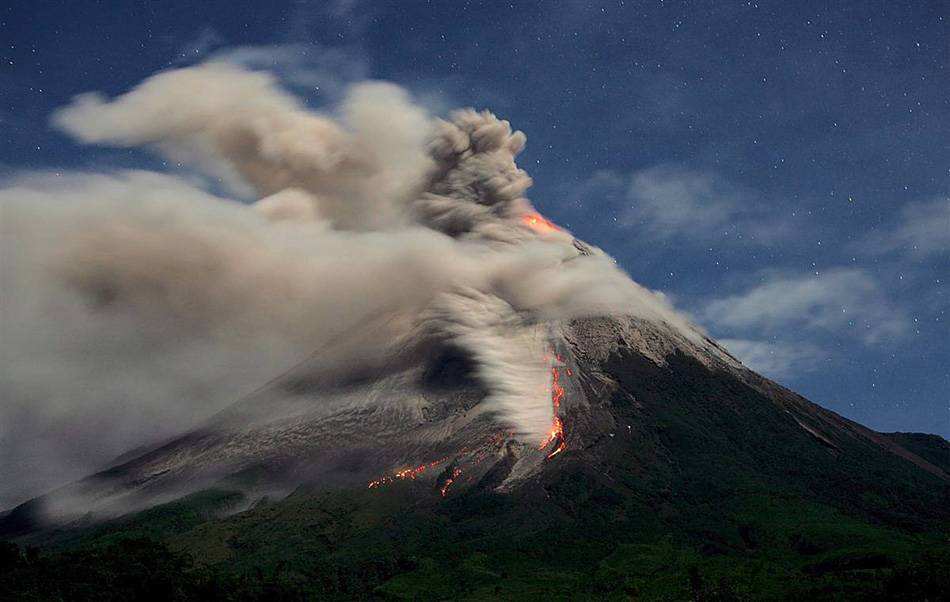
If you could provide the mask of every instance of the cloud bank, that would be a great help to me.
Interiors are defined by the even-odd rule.
[[[785,378],[815,369],[824,356],[819,348],[805,343],[792,343],[780,341],[766,341],[742,339],[719,339],[718,342],[741,360],[744,365],[755,371],[775,379]]]
[[[938,256],[950,254],[950,196],[926,201],[911,203],[902,208],[894,226],[886,230],[870,234],[859,246],[860,250],[875,253],[884,253],[898,251],[917,256]]]
[[[767,199],[747,188],[732,182],[717,172],[690,169],[674,164],[661,164],[627,173],[610,170],[600,170],[570,191],[571,196],[588,201],[587,207],[595,201],[598,208],[612,215],[614,222],[621,228],[636,230],[638,236],[651,245],[659,243],[689,246],[709,245],[719,241],[741,239],[750,244],[765,247],[774,246],[786,241],[795,231],[793,219],[776,215]]]
[[[780,334],[805,329],[813,331],[840,332],[851,330],[866,342],[872,343],[902,335],[907,326],[904,314],[890,303],[877,282],[860,268],[836,268],[821,273],[800,276],[778,273],[767,276],[761,283],[742,293],[713,300],[703,307],[702,316],[706,322],[724,330],[748,330],[769,334]]]

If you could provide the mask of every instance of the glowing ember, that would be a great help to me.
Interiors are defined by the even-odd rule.
[[[541,442],[539,446],[539,450],[544,450],[552,441],[559,440],[563,437],[563,425],[559,417],[555,415],[551,428],[545,437]]]
[[[553,442],[558,441],[556,448],[546,457],[550,458],[564,450],[566,446],[563,429],[563,423],[559,415],[560,404],[565,394],[565,390],[559,381],[560,375],[558,366],[552,366],[552,380],[551,391],[553,411],[553,419],[552,426],[545,438],[540,443],[539,450],[543,450]],[[559,362],[562,358],[557,358]]]
[[[523,223],[537,232],[542,233],[548,233],[560,231],[560,228],[553,223],[537,213],[527,213],[522,216]]]
[[[414,480],[426,470],[445,462],[448,458],[443,458],[426,464],[422,464],[418,466],[401,469],[396,471],[391,475],[386,475],[368,483],[368,489],[377,488],[399,480]]]
[[[561,452],[566,448],[566,442],[562,439],[557,447],[549,454],[547,456],[548,459],[553,457]]]
[[[472,482],[473,478],[472,474],[478,465],[492,456],[505,446],[506,441],[514,437],[514,432],[496,432],[487,437],[482,444],[471,450],[466,446],[461,448],[458,455],[453,458],[448,467],[452,467],[451,473],[438,488],[442,497],[446,497],[451,486],[460,482],[464,467],[470,473],[465,477],[464,482]],[[427,470],[447,463],[451,460],[447,456],[429,462],[396,470],[377,479],[370,481],[366,487],[374,489],[389,485],[401,480],[415,480],[421,477]]]
[[[457,479],[462,473],[461,468],[457,467],[453,469],[451,477],[447,479],[440,490],[441,496],[445,497],[449,488]]]

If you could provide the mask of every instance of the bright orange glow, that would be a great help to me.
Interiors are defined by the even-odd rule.
[[[564,388],[560,383],[560,374],[558,366],[552,366],[552,380],[551,391],[553,411],[553,419],[551,428],[545,437],[540,443],[539,450],[543,450],[549,446],[552,442],[558,442],[554,450],[546,458],[550,458],[558,454],[566,448],[566,444],[563,429],[563,423],[559,415],[560,404],[565,394]],[[556,358],[560,362],[561,358]]]
[[[457,467],[453,469],[451,477],[447,479],[440,490],[441,496],[445,497],[449,488],[457,479],[462,473],[461,468]]]
[[[551,428],[545,437],[541,442],[539,446],[539,449],[543,450],[553,441],[562,439],[563,433],[563,425],[559,417],[555,415]]]
[[[516,435],[513,431],[491,433],[483,443],[471,450],[466,446],[461,448],[455,458],[446,456],[435,460],[399,469],[368,482],[367,487],[371,489],[381,488],[402,480],[416,480],[422,478],[423,473],[450,462],[451,472],[437,489],[442,497],[447,497],[450,489],[461,481],[471,482],[478,473],[476,467],[505,447],[505,443]],[[551,458],[565,450],[566,446],[562,421],[559,415],[561,401],[565,395],[565,390],[560,381],[561,374],[558,365],[553,365],[552,370],[551,394],[553,417],[551,429],[539,446],[539,450],[544,450],[550,446],[554,449],[548,453],[546,458]],[[557,362],[561,364],[562,358],[556,357]],[[462,479],[463,472],[469,475]]]
[[[398,480],[415,480],[421,474],[428,469],[445,462],[448,458],[443,458],[433,461],[427,464],[422,464],[418,466],[401,469],[396,471],[391,475],[386,475],[379,478],[368,483],[368,489],[377,488],[389,484]]]
[[[556,232],[560,231],[560,228],[553,223],[537,213],[527,213],[522,216],[523,223],[532,229],[542,234]]]

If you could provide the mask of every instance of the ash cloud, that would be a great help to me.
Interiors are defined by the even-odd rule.
[[[310,193],[319,213],[341,228],[373,228],[403,221],[405,205],[416,193],[431,163],[426,147],[431,121],[422,109],[412,104],[406,91],[388,82],[364,82],[353,85],[333,114],[321,114],[306,109],[299,100],[279,88],[274,78],[266,72],[252,71],[224,62],[213,62],[200,66],[166,71],[150,77],[129,92],[111,100],[94,93],[83,94],[52,116],[54,125],[85,143],[129,147],[148,146],[170,159],[190,165],[223,179],[236,192],[244,196],[268,196],[293,187]]]
[[[634,283],[599,249],[578,250],[567,231],[532,229],[524,219],[535,211],[524,195],[532,180],[514,161],[526,138],[490,113],[462,110],[441,121],[429,115],[400,87],[379,81],[354,84],[336,108],[318,114],[278,87],[270,75],[214,62],[156,74],[116,99],[85,93],[52,116],[54,125],[85,143],[145,147],[226,182],[235,200],[211,194],[196,181],[141,170],[103,173],[23,173],[0,183],[2,281],[0,448],[0,505],[8,505],[90,471],[128,449],[179,433],[321,348],[329,358],[314,369],[332,372],[372,367],[435,342],[447,342],[469,353],[489,394],[481,406],[527,440],[539,440],[551,424],[547,322],[588,315],[629,314],[692,330],[661,298]]]

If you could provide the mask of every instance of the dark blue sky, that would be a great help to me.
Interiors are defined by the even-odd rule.
[[[287,86],[316,106],[332,100],[347,82],[367,78],[395,80],[438,113],[459,106],[490,108],[529,136],[520,163],[536,180],[528,196],[543,213],[614,255],[639,282],[665,293],[751,365],[835,411],[879,429],[928,431],[950,436],[950,295],[950,36],[945,2],[512,2],[231,2],[7,3],[0,11],[0,167],[6,172],[45,168],[68,169],[161,165],[140,150],[82,148],[48,127],[50,113],[81,91],[120,93],[159,70],[219,56],[278,72]]]

